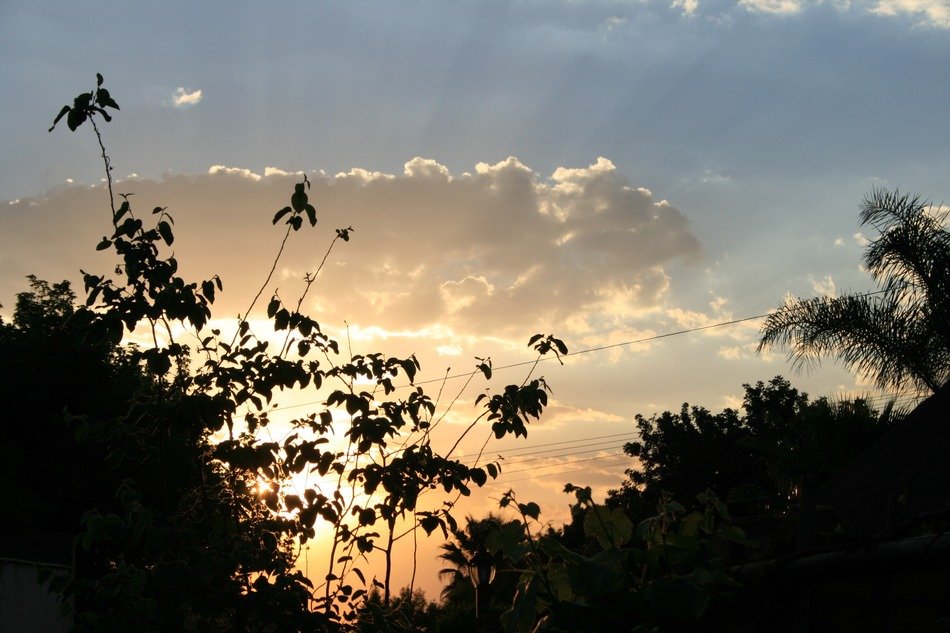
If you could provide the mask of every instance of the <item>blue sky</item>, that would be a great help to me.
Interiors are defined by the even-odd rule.
[[[554,331],[576,350],[754,315],[778,306],[785,296],[871,288],[861,269],[856,205],[872,186],[898,187],[950,202],[950,4],[949,0],[676,2],[635,1],[253,3],[7,2],[0,3],[0,145],[0,302],[9,307],[29,272],[56,279],[99,265],[92,247],[106,229],[96,142],[89,130],[45,132],[58,109],[102,74],[122,110],[104,131],[122,191],[134,191],[141,204],[168,204],[178,220],[179,258],[200,275],[220,273],[232,294],[222,304],[226,315],[243,305],[276,246],[268,218],[284,203],[298,169],[310,173],[323,229],[354,224],[354,241],[338,253],[311,308],[333,327],[347,320],[365,347],[418,353],[434,376],[489,353],[500,364],[525,360],[524,341],[536,331]],[[530,438],[535,443],[629,430],[633,416],[691,401],[715,409],[735,404],[743,383],[792,373],[781,355],[754,355],[757,323],[584,356],[545,371],[558,406]],[[865,389],[862,379],[827,366],[792,380],[816,396]],[[282,293],[324,252],[326,232],[298,240],[280,271]],[[602,490],[620,481],[622,466],[578,474]],[[554,500],[557,481],[524,494]]]

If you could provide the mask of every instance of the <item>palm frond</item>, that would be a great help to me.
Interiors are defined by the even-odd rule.
[[[769,316],[762,328],[759,352],[778,346],[786,348],[794,367],[799,370],[818,363],[825,357],[836,358],[849,368],[873,376],[880,387],[900,387],[908,382],[917,387],[934,391],[950,378],[950,232],[947,227],[947,213],[936,214],[929,212],[930,204],[918,195],[901,194],[899,190],[874,189],[861,203],[861,225],[871,225],[880,235],[867,246],[864,263],[881,290],[871,295],[846,295],[835,298],[797,299]]]
[[[759,352],[778,346],[789,349],[789,359],[797,370],[819,364],[823,357],[836,357],[848,368],[874,376],[880,387],[898,387],[908,382],[933,390],[941,384],[934,366],[943,345],[934,347],[935,337],[915,311],[908,311],[898,293],[886,292],[882,295],[846,295],[835,298],[801,299],[770,315],[763,326],[759,346]]]

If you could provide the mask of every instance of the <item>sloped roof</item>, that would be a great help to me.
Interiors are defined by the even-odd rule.
[[[950,509],[950,383],[947,383],[910,413],[907,418],[889,430],[821,487],[818,494],[818,504],[833,509],[849,531],[855,534],[873,534],[897,527],[911,517]]]

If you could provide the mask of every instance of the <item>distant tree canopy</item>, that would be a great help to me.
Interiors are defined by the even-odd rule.
[[[667,411],[648,418],[638,414],[636,418],[641,440],[625,444],[624,451],[640,463],[627,471],[629,478],[620,489],[611,492],[607,503],[624,507],[635,517],[652,514],[664,494],[685,503],[708,490],[728,501],[734,513],[749,515],[783,511],[796,502],[796,491],[802,476],[807,473],[823,480],[851,459],[886,429],[893,419],[889,408],[882,414],[872,409],[861,399],[834,403],[825,398],[812,401],[782,377],[775,377],[767,383],[745,384],[742,411],[727,409],[715,414],[703,407],[684,404],[678,413]]]
[[[840,360],[848,367],[872,376],[882,388],[899,387],[907,383],[933,393],[950,379],[950,230],[947,225],[948,211],[940,211],[919,196],[875,188],[863,201],[861,207],[861,225],[873,227],[879,234],[868,244],[863,263],[879,288],[879,292],[796,300],[783,306],[768,317],[761,331],[760,351],[776,346],[788,348],[791,359],[798,365],[817,362],[824,357]]]
[[[106,343],[84,340],[82,331],[70,322],[76,297],[67,281],[54,284],[30,276],[30,291],[18,293],[12,323],[0,322],[0,399],[4,403],[3,458],[0,462],[0,505],[5,508],[0,530],[6,533],[75,532],[83,514],[93,506],[114,507],[117,481],[102,448],[76,438],[80,418],[111,419],[123,414],[134,394],[148,385],[148,379],[121,348]]]
[[[403,586],[393,598],[388,607],[384,604],[382,593],[376,587],[371,591],[360,609],[354,629],[359,633],[429,633],[457,631],[457,629],[447,627],[442,623],[443,611],[441,606],[428,600],[421,589],[411,589]]]

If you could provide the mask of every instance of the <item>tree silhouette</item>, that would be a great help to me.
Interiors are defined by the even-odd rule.
[[[876,188],[861,202],[861,225],[873,227],[880,235],[868,244],[863,263],[881,290],[871,294],[849,294],[832,298],[799,299],[787,304],[769,316],[762,328],[759,352],[777,346],[786,347],[796,366],[814,363],[824,357],[838,358],[849,368],[873,376],[880,388],[899,387],[908,384],[934,392],[950,378],[950,236],[946,223],[948,212],[936,210],[919,196]]]
[[[502,612],[509,608],[514,595],[518,576],[513,570],[514,562],[492,546],[503,531],[520,534],[520,523],[495,513],[490,513],[483,518],[478,519],[468,516],[463,527],[453,532],[453,538],[440,545],[441,552],[438,557],[447,564],[439,572],[440,579],[445,583],[441,595],[442,600],[441,629],[447,631],[474,631],[476,594],[469,575],[469,563],[479,550],[485,550],[493,556],[496,575],[489,588],[490,594],[488,621],[497,622]]]
[[[844,465],[886,430],[895,420],[890,405],[880,412],[871,409],[865,400],[832,402],[822,397],[812,401],[779,375],[769,381],[743,385],[743,408],[739,411],[730,409],[714,414],[704,407],[683,405],[677,413],[667,411],[650,417],[636,416],[640,440],[625,444],[624,451],[639,461],[636,467],[627,470],[628,479],[608,496],[608,505],[622,507],[637,521],[652,513],[665,494],[688,503],[707,490],[728,501],[735,515],[784,514],[797,503],[803,476],[814,476],[821,482]]]
[[[95,248],[112,253],[117,263],[110,274],[83,273],[85,304],[71,309],[69,322],[84,343],[122,351],[144,383],[131,394],[114,399],[120,411],[74,420],[77,432],[102,449],[113,476],[100,487],[116,503],[84,512],[77,541],[102,572],[72,579],[64,590],[75,597],[78,626],[106,630],[335,630],[351,621],[371,586],[379,586],[389,607],[393,543],[416,530],[446,535],[458,527],[451,513],[456,501],[500,473],[497,463],[463,464],[451,453],[477,425],[497,438],[527,435],[527,424],[546,408],[548,387],[541,376],[476,398],[482,412],[461,432],[447,453],[433,446],[432,433],[446,415],[414,380],[421,366],[415,356],[396,358],[381,353],[347,354],[301,307],[324,265],[304,275],[303,288],[294,302],[273,291],[266,305],[268,329],[250,321],[251,313],[268,288],[289,239],[305,226],[316,227],[318,210],[309,201],[310,182],[305,175],[272,221],[284,235],[269,272],[230,336],[209,326],[214,302],[224,285],[218,276],[195,283],[182,278],[172,248],[174,219],[166,207],[155,206],[150,215],[132,207],[132,193],[113,194],[112,168],[97,122],[119,108],[97,74],[96,86],[59,110],[50,132],[63,117],[72,132],[88,121],[99,143],[108,189],[111,226]],[[317,409],[290,420],[288,434],[279,441],[261,439],[277,396],[292,389],[321,394]],[[320,528],[332,539],[316,585],[295,566],[300,551]],[[538,333],[528,343],[539,355],[568,353],[561,340]],[[367,583],[366,565],[371,555],[384,557],[384,580]],[[439,490],[449,498],[432,510],[420,505],[420,497]],[[491,378],[491,360],[479,358],[469,377]],[[351,226],[330,237],[323,263],[336,245],[350,240]],[[151,340],[138,346],[123,346],[123,337],[138,330]],[[343,440],[333,447],[329,438],[338,428]],[[405,397],[396,397],[397,381],[408,387]],[[315,475],[299,487],[295,476]],[[83,372],[70,374],[82,386]],[[45,439],[33,438],[40,449]]]
[[[440,606],[427,600],[423,590],[404,587],[393,597],[388,607],[384,605],[382,593],[375,586],[370,592],[360,608],[354,631],[358,633],[432,633],[438,630],[438,622],[441,611]]]
[[[11,548],[20,536],[41,533],[70,533],[78,528],[83,513],[92,507],[111,507],[115,505],[114,489],[118,482],[105,462],[106,453],[92,443],[76,438],[77,424],[68,424],[63,412],[76,422],[82,416],[104,419],[119,416],[134,393],[148,382],[123,349],[106,344],[94,344],[83,340],[82,332],[70,323],[76,297],[68,281],[53,284],[29,276],[30,290],[18,294],[11,324],[0,319],[0,400],[4,405],[2,458],[0,462],[0,502],[6,519],[0,523],[0,529]]]

